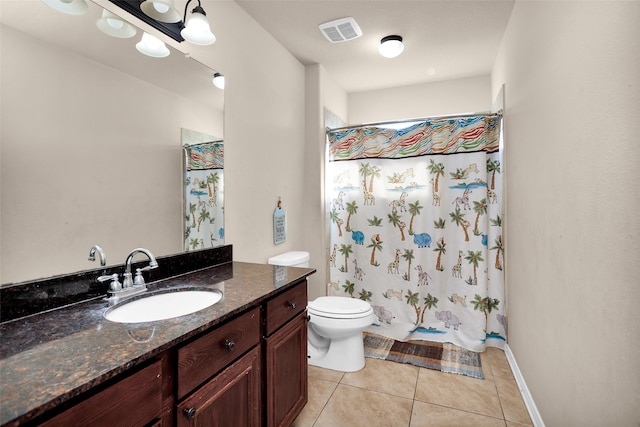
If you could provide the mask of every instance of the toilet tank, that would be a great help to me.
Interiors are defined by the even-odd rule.
[[[309,261],[310,257],[308,252],[304,251],[290,251],[272,257],[268,259],[268,264],[275,265],[285,266],[302,267],[309,267]]]

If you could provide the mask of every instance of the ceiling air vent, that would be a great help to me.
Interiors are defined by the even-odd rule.
[[[320,30],[325,37],[332,43],[337,43],[347,41],[362,36],[362,32],[356,21],[352,17],[347,17],[324,23],[319,25]]]

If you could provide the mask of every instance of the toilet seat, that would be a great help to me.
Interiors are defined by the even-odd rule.
[[[352,319],[366,317],[373,313],[373,309],[368,302],[353,298],[346,297],[327,296],[320,297],[315,300],[308,303],[308,312],[317,316],[336,319]]]

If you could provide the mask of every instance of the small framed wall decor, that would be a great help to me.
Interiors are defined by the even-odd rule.
[[[282,203],[279,198],[276,208],[274,212],[274,244],[280,244],[286,242],[286,220],[285,211],[282,207]]]

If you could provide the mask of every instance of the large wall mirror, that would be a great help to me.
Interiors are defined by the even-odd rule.
[[[141,54],[135,47],[144,32],[139,29],[132,39],[117,39],[104,34],[95,26],[106,5],[112,4],[106,0],[87,1],[90,10],[83,16],[66,15],[51,9],[43,1],[0,1],[2,120],[1,171],[0,286],[100,267],[86,258],[94,244],[102,246],[107,256],[107,265],[122,264],[130,251],[137,247],[149,248],[157,257],[185,251],[183,191],[183,129],[191,129],[220,141],[223,137],[223,91],[212,85],[214,71],[168,45],[171,54],[165,58],[152,58]],[[223,244],[218,227],[215,243]],[[223,218],[215,218],[216,225],[225,223]],[[186,2],[175,1],[178,8]]]

